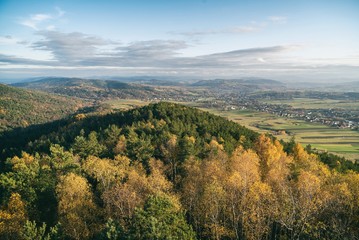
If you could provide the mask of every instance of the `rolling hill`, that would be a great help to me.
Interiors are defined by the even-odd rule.
[[[111,80],[100,80],[76,78],[61,78],[51,77],[49,78],[45,78],[35,81],[12,84],[14,86],[23,88],[34,89],[69,96],[74,96],[80,98],[92,100],[105,100],[117,98],[125,99],[127,98],[148,99],[169,97],[177,94],[181,94],[179,89],[161,89],[156,87],[148,86],[132,83],[128,83]]]
[[[359,209],[359,205],[355,200],[358,196],[359,173],[352,171],[337,172],[320,162],[317,155],[306,151],[298,143],[283,144],[272,137],[258,134],[226,119],[189,107],[172,103],[161,102],[140,108],[103,115],[84,116],[80,119],[68,119],[32,128],[30,132],[22,131],[23,145],[18,142],[19,133],[0,137],[2,155],[9,149],[15,153],[6,161],[1,161],[0,174],[0,235],[6,239],[19,239],[41,233],[49,239],[120,239],[151,239],[289,239],[293,238],[324,239],[355,239],[359,231],[358,227],[359,219],[355,217]]]
[[[31,91],[0,84],[0,132],[9,129],[17,127],[26,127],[30,125],[43,123],[63,118],[74,113],[79,109],[85,106],[84,102],[78,99],[53,95],[36,91]]]

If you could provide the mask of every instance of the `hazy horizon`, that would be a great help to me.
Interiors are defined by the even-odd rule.
[[[82,77],[101,76],[161,76],[175,78],[193,78],[204,79],[258,77],[282,81],[317,82],[347,82],[359,80],[359,2],[354,0],[334,1],[228,1],[143,1],[103,1],[99,2],[79,1],[5,1],[0,1],[0,79],[17,79],[44,76]]]

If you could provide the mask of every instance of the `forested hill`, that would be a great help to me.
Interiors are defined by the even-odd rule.
[[[0,132],[16,127],[25,127],[30,125],[43,123],[63,118],[68,115],[73,113],[83,106],[83,102],[77,99],[71,98],[67,98],[34,91],[29,91],[1,84],[0,85]]]
[[[107,80],[88,79],[76,78],[48,77],[36,81],[17,83],[13,84],[13,86],[24,88],[33,89],[69,96],[73,96],[85,99],[98,100],[103,100],[117,98],[125,99],[126,98],[144,98],[142,99],[153,98],[160,96],[164,97],[169,96],[173,92],[177,93],[175,89],[167,90],[167,92],[160,91],[154,87],[131,83],[126,83],[117,81]]]
[[[80,114],[71,119],[58,121],[37,126],[33,126],[28,129],[19,129],[18,131],[6,133],[0,140],[9,145],[3,147],[3,158],[9,157],[8,149],[12,149],[11,154],[18,154],[23,150],[27,150],[32,152],[39,149],[49,149],[49,145],[53,143],[60,144],[66,147],[70,147],[76,137],[82,132],[88,134],[93,130],[100,139],[106,139],[107,136],[104,130],[111,126],[127,129],[131,126],[142,126],[144,132],[139,133],[140,137],[151,141],[147,143],[158,149],[162,137],[166,138],[168,134],[173,134],[179,137],[191,136],[198,139],[196,142],[198,155],[203,147],[204,143],[209,141],[214,137],[220,141],[225,141],[224,146],[227,151],[231,153],[240,140],[247,148],[252,146],[258,134],[253,131],[218,116],[201,111],[197,109],[171,103],[163,103],[151,104],[147,106],[123,112],[119,112],[106,115],[92,115],[87,117],[83,114]],[[105,155],[112,154],[112,148],[105,150]],[[22,139],[17,138],[18,135],[23,135]]]
[[[13,86],[25,88],[36,89],[42,90],[55,91],[56,89],[63,88],[67,89],[83,87],[81,88],[105,89],[107,88],[122,89],[130,89],[135,87],[128,84],[116,81],[108,81],[88,79],[76,78],[49,77],[47,78],[43,78],[35,81],[25,82],[14,83]]]
[[[8,135],[0,141],[6,143],[2,154],[17,153],[6,160],[0,170],[0,238],[5,239],[354,239],[359,233],[359,174],[351,171],[342,173],[331,169],[319,161],[317,155],[306,152],[300,144],[286,145],[287,152],[280,142],[268,136],[258,134],[226,119],[195,109],[171,103],[158,103],[136,109],[99,116],[88,116],[80,114],[71,119],[49,123],[31,131],[32,135],[23,134],[24,142],[11,141],[16,135]]]

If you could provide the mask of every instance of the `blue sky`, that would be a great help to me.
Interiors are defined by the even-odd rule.
[[[74,76],[78,77],[101,76],[134,76],[145,75],[210,79],[217,78],[263,77],[291,81],[350,81],[359,80],[359,0],[253,0],[249,1],[213,0],[172,0],[84,1],[80,0],[36,1],[10,1],[0,0],[0,79],[42,76]]]

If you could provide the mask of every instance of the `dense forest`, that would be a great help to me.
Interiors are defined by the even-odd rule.
[[[18,127],[26,127],[35,124],[39,124],[63,118],[70,114],[74,113],[79,109],[87,105],[84,102],[78,99],[53,95],[47,94],[42,92],[30,91],[25,90],[0,84],[0,132]]]
[[[280,142],[271,136],[259,134],[223,118],[192,108],[170,103],[157,103],[141,108],[104,115],[93,115],[79,114],[70,118],[17,131],[7,132],[0,136],[1,150],[0,187],[0,239],[356,239],[359,234],[359,181],[358,166],[334,155],[313,153],[310,148],[306,149],[292,141],[288,143]]]

